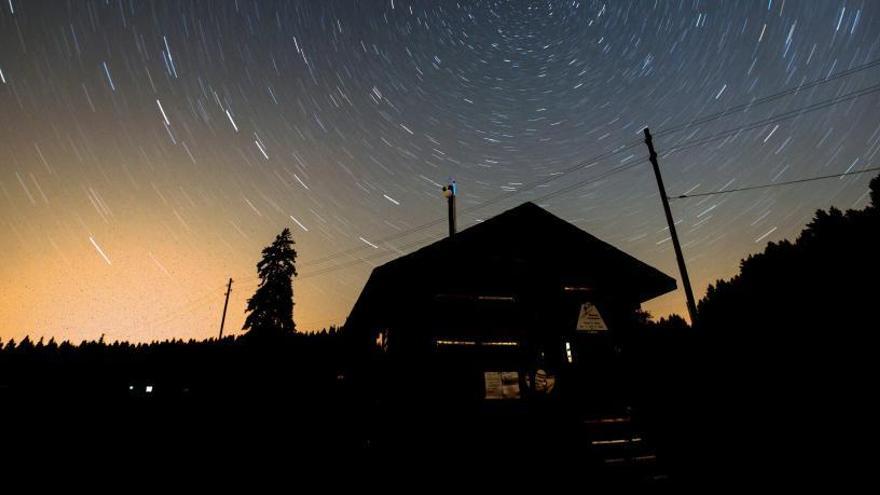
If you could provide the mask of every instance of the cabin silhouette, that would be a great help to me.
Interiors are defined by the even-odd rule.
[[[397,409],[422,404],[427,412],[459,407],[466,411],[511,408],[513,404],[562,397],[581,408],[603,409],[622,405],[617,393],[614,332],[629,326],[641,303],[675,289],[676,280],[535,205],[527,202],[425,247],[375,268],[346,321],[345,329],[365,355],[366,380]]]

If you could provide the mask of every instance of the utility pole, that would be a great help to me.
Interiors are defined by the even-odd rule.
[[[225,299],[219,335],[219,340],[222,340],[226,314],[228,305],[229,297],[231,290],[231,286],[233,281],[231,277],[228,282],[227,293],[226,291]]]
[[[697,309],[684,258],[676,230],[664,184],[662,178],[657,159],[657,154],[654,148],[652,138],[648,128],[644,128],[645,139],[649,152],[649,158],[652,165],[657,182],[669,229],[682,281],[683,288],[687,299],[687,306],[692,326],[697,326]]]

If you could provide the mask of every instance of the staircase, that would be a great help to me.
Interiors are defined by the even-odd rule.
[[[640,486],[656,486],[668,483],[668,477],[658,462],[655,450],[637,429],[628,413],[624,412],[620,414],[605,414],[583,417],[583,442],[588,446],[590,463],[602,479],[617,484]]]

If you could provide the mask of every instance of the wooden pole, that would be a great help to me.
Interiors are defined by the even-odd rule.
[[[230,292],[231,292],[231,286],[233,281],[230,277],[228,284],[223,311],[219,335],[219,340],[222,340],[223,336],[223,332],[227,310]]]
[[[687,299],[687,306],[692,326],[697,326],[697,309],[682,250],[677,234],[668,199],[657,160],[657,154],[654,148],[651,134],[648,128],[644,128],[645,142],[649,150],[649,158],[652,165],[658,186],[676,257],[682,281],[683,288]]]

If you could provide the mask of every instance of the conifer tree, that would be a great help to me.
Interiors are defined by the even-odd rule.
[[[293,319],[293,293],[292,280],[297,274],[295,266],[296,251],[292,247],[294,243],[289,229],[285,228],[276,238],[271,245],[263,249],[261,261],[256,265],[260,281],[255,293],[248,301],[246,313],[249,313],[242,328],[248,330],[248,335],[264,337],[288,334],[295,332],[295,325]]]

